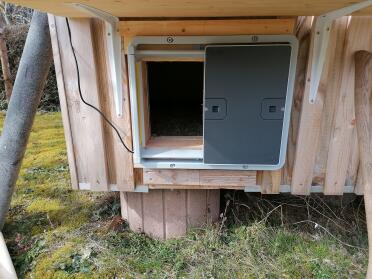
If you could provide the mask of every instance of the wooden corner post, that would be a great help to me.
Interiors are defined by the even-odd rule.
[[[366,217],[368,233],[369,251],[369,258],[367,278],[372,278],[372,262],[371,264],[372,256],[372,143],[371,145],[372,137],[372,117],[371,113],[372,111],[371,106],[372,84],[372,53],[365,51],[359,51],[355,53],[355,107],[357,134],[359,143],[360,163],[361,172],[363,176],[364,185],[364,194]]]

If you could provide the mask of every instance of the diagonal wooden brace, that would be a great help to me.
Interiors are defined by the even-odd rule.
[[[322,73],[325,61],[326,55],[329,39],[331,27],[333,21],[343,16],[349,15],[359,10],[367,7],[372,5],[372,0],[362,1],[362,2],[351,5],[316,17],[314,26],[312,32],[311,52],[312,52],[310,64],[311,69],[310,74],[306,79],[310,82],[310,86],[309,103],[314,104],[316,99]]]

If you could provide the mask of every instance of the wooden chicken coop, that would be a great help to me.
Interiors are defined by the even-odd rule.
[[[363,194],[365,181],[356,126],[354,53],[361,50],[372,52],[372,1],[323,0],[262,0],[258,1],[162,0],[84,0],[70,1],[10,0],[15,3],[48,12],[57,79],[73,189],[97,191],[119,191],[121,195],[122,213],[132,229],[142,231],[160,239],[184,234],[188,228],[219,219],[219,189],[231,189],[268,194],[291,193],[297,195],[320,193],[327,195]],[[97,110],[85,104],[98,108],[118,131],[118,135]],[[365,101],[364,108],[369,110],[369,102]]]

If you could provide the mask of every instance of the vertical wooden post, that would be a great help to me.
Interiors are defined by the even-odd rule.
[[[261,193],[264,194],[279,194],[280,192],[280,188],[282,177],[282,171],[280,168],[279,170],[258,172],[257,175],[258,179],[257,180],[258,184],[261,185]]]
[[[364,195],[369,246],[369,260],[367,278],[372,278],[372,266],[371,262],[372,258],[372,143],[371,145],[372,137],[372,130],[371,99],[370,101],[372,90],[372,53],[365,51],[358,51],[355,55],[355,102],[356,122],[360,156],[360,165],[363,176],[364,186]]]

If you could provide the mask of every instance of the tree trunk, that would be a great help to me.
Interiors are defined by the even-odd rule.
[[[3,35],[3,30],[4,26],[0,26],[0,57],[2,70],[5,88],[6,100],[7,98],[8,103],[9,103],[13,88],[9,63],[8,58],[8,52],[6,42]]]
[[[49,31],[47,15],[46,14],[35,11],[32,20],[17,74],[12,95],[5,120],[2,134],[0,138],[0,231],[4,224],[6,215],[9,209],[11,198],[17,179],[36,111],[41,98],[48,72],[52,62],[52,50]]]
[[[7,8],[8,4],[4,1],[0,1],[0,8],[2,15],[3,18],[5,22],[5,25],[10,25],[11,23],[11,21],[7,15]]]
[[[372,53],[365,51],[358,51],[355,55],[355,104],[356,124],[360,156],[360,168],[363,179],[365,208],[368,234],[369,250],[369,260],[368,265],[367,278],[372,278],[372,148],[371,144],[372,136],[372,109],[371,105],[372,83]]]
[[[6,4],[2,1],[0,5],[2,10],[1,16],[0,19],[0,58],[5,90],[5,94],[7,102],[9,103],[13,88],[11,74],[8,57],[8,51],[5,38],[4,37],[4,32],[5,26],[9,25],[9,21],[6,14]]]

